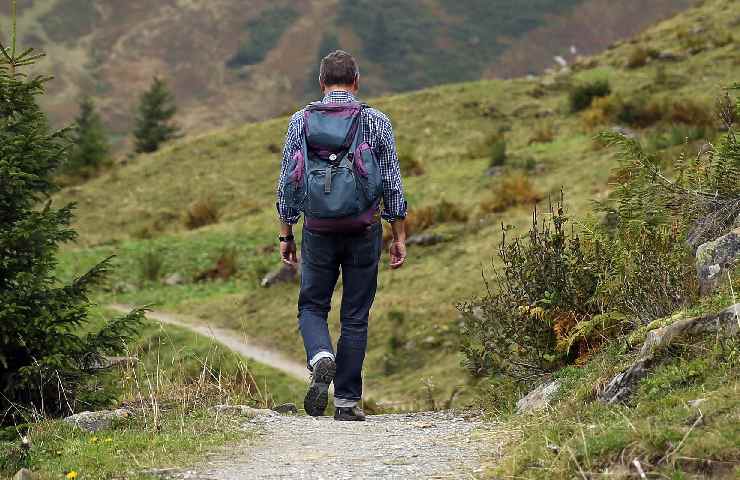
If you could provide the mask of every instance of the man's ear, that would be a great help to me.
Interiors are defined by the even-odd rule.
[[[320,88],[322,93],[325,93],[326,87],[324,83],[325,82],[320,81],[319,84],[320,84]]]

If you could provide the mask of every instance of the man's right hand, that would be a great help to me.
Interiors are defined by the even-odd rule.
[[[405,241],[400,241],[394,240],[391,244],[389,252],[390,254],[390,265],[391,269],[398,269],[402,267],[406,260],[407,255]]]
[[[298,265],[297,250],[295,241],[289,241],[287,242],[280,242],[280,251],[282,262],[287,265],[294,267]]]

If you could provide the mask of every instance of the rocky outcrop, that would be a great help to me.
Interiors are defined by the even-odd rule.
[[[115,420],[127,418],[132,415],[128,409],[118,409],[113,411],[83,412],[65,418],[64,421],[88,432],[95,432],[109,428]]]
[[[599,400],[607,404],[621,403],[628,399],[641,379],[647,375],[657,360],[655,354],[672,343],[679,338],[706,333],[716,333],[725,336],[737,335],[740,330],[740,302],[716,314],[703,316],[678,321],[670,325],[649,332],[641,349],[638,360],[631,366],[613,378],[607,385],[599,396]]]
[[[296,267],[290,265],[282,264],[281,265],[266,275],[261,282],[261,286],[266,288],[276,284],[285,283],[292,283],[297,281],[300,276],[300,264]]]
[[[696,267],[701,293],[705,295],[713,292],[722,282],[726,271],[734,266],[740,258],[740,228],[735,228],[733,231],[713,241],[704,244],[699,247],[696,254]]]
[[[537,388],[521,399],[517,403],[517,413],[530,413],[542,410],[549,406],[551,401],[559,390],[561,386],[560,381],[553,381],[542,385]]]
[[[36,478],[31,471],[25,468],[24,468],[20,470],[12,477],[12,480],[33,480]]]

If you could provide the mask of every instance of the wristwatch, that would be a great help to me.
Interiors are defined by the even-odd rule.
[[[282,243],[285,242],[291,242],[295,240],[294,235],[290,234],[292,235],[284,236],[286,237],[280,236],[278,237],[280,242]]]

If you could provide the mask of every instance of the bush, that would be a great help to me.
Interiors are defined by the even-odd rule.
[[[651,99],[644,97],[638,97],[633,99],[621,102],[617,107],[616,116],[618,121],[624,124],[635,127],[642,128],[648,127],[658,122],[664,118],[665,112],[665,107],[663,103],[655,99]]]
[[[487,213],[499,213],[516,206],[523,205],[530,205],[535,204],[543,198],[541,194],[535,190],[527,176],[522,174],[511,174],[504,177],[495,185],[493,193],[491,197],[481,203],[481,209]]]
[[[158,282],[164,273],[164,257],[161,251],[151,250],[145,253],[138,259],[139,277],[141,282]]]
[[[401,171],[404,176],[416,176],[423,175],[425,172],[423,165],[417,158],[414,148],[404,147],[399,149],[398,156]]]
[[[574,113],[582,111],[590,107],[595,98],[605,97],[611,94],[611,88],[609,82],[606,80],[600,80],[574,87],[569,96],[570,111]]]
[[[489,167],[499,167],[504,166],[506,162],[508,157],[507,150],[507,144],[506,140],[502,137],[497,138],[493,139],[490,149],[490,160]]]
[[[551,122],[542,122],[537,125],[534,130],[533,134],[527,143],[530,145],[537,143],[550,143],[554,141],[556,134],[554,126]]]
[[[442,199],[436,204],[418,208],[410,209],[407,215],[405,225],[407,235],[411,235],[416,233],[420,233],[436,225],[447,223],[463,223],[468,221],[469,215],[461,205]],[[392,237],[391,229],[384,224],[384,242],[388,242]]]
[[[212,199],[204,199],[192,203],[184,215],[184,224],[187,229],[192,230],[216,223],[220,220],[220,212],[218,207]]]
[[[629,55],[626,62],[626,67],[630,69],[634,69],[642,67],[646,65],[651,58],[651,51],[642,46],[637,46],[632,49]]]
[[[660,171],[656,158],[645,153],[636,140],[613,133],[603,134],[602,140],[621,149],[620,164],[613,177],[618,184],[608,201],[599,205],[599,210],[608,212],[613,221],[606,224],[586,226],[584,236],[565,228],[567,220],[561,202],[545,221],[539,223],[535,214],[533,225],[526,239],[507,242],[505,231],[500,251],[502,268],[495,271],[495,285],[487,284],[487,296],[458,306],[464,317],[461,346],[471,373],[477,376],[507,376],[526,383],[569,362],[581,363],[604,343],[623,336],[637,327],[666,316],[695,301],[698,294],[692,252],[701,243],[728,231],[740,211],[740,149],[731,122],[740,106],[724,101],[722,111],[728,133],[710,154],[688,160],[681,158],[675,163],[675,179]]]

